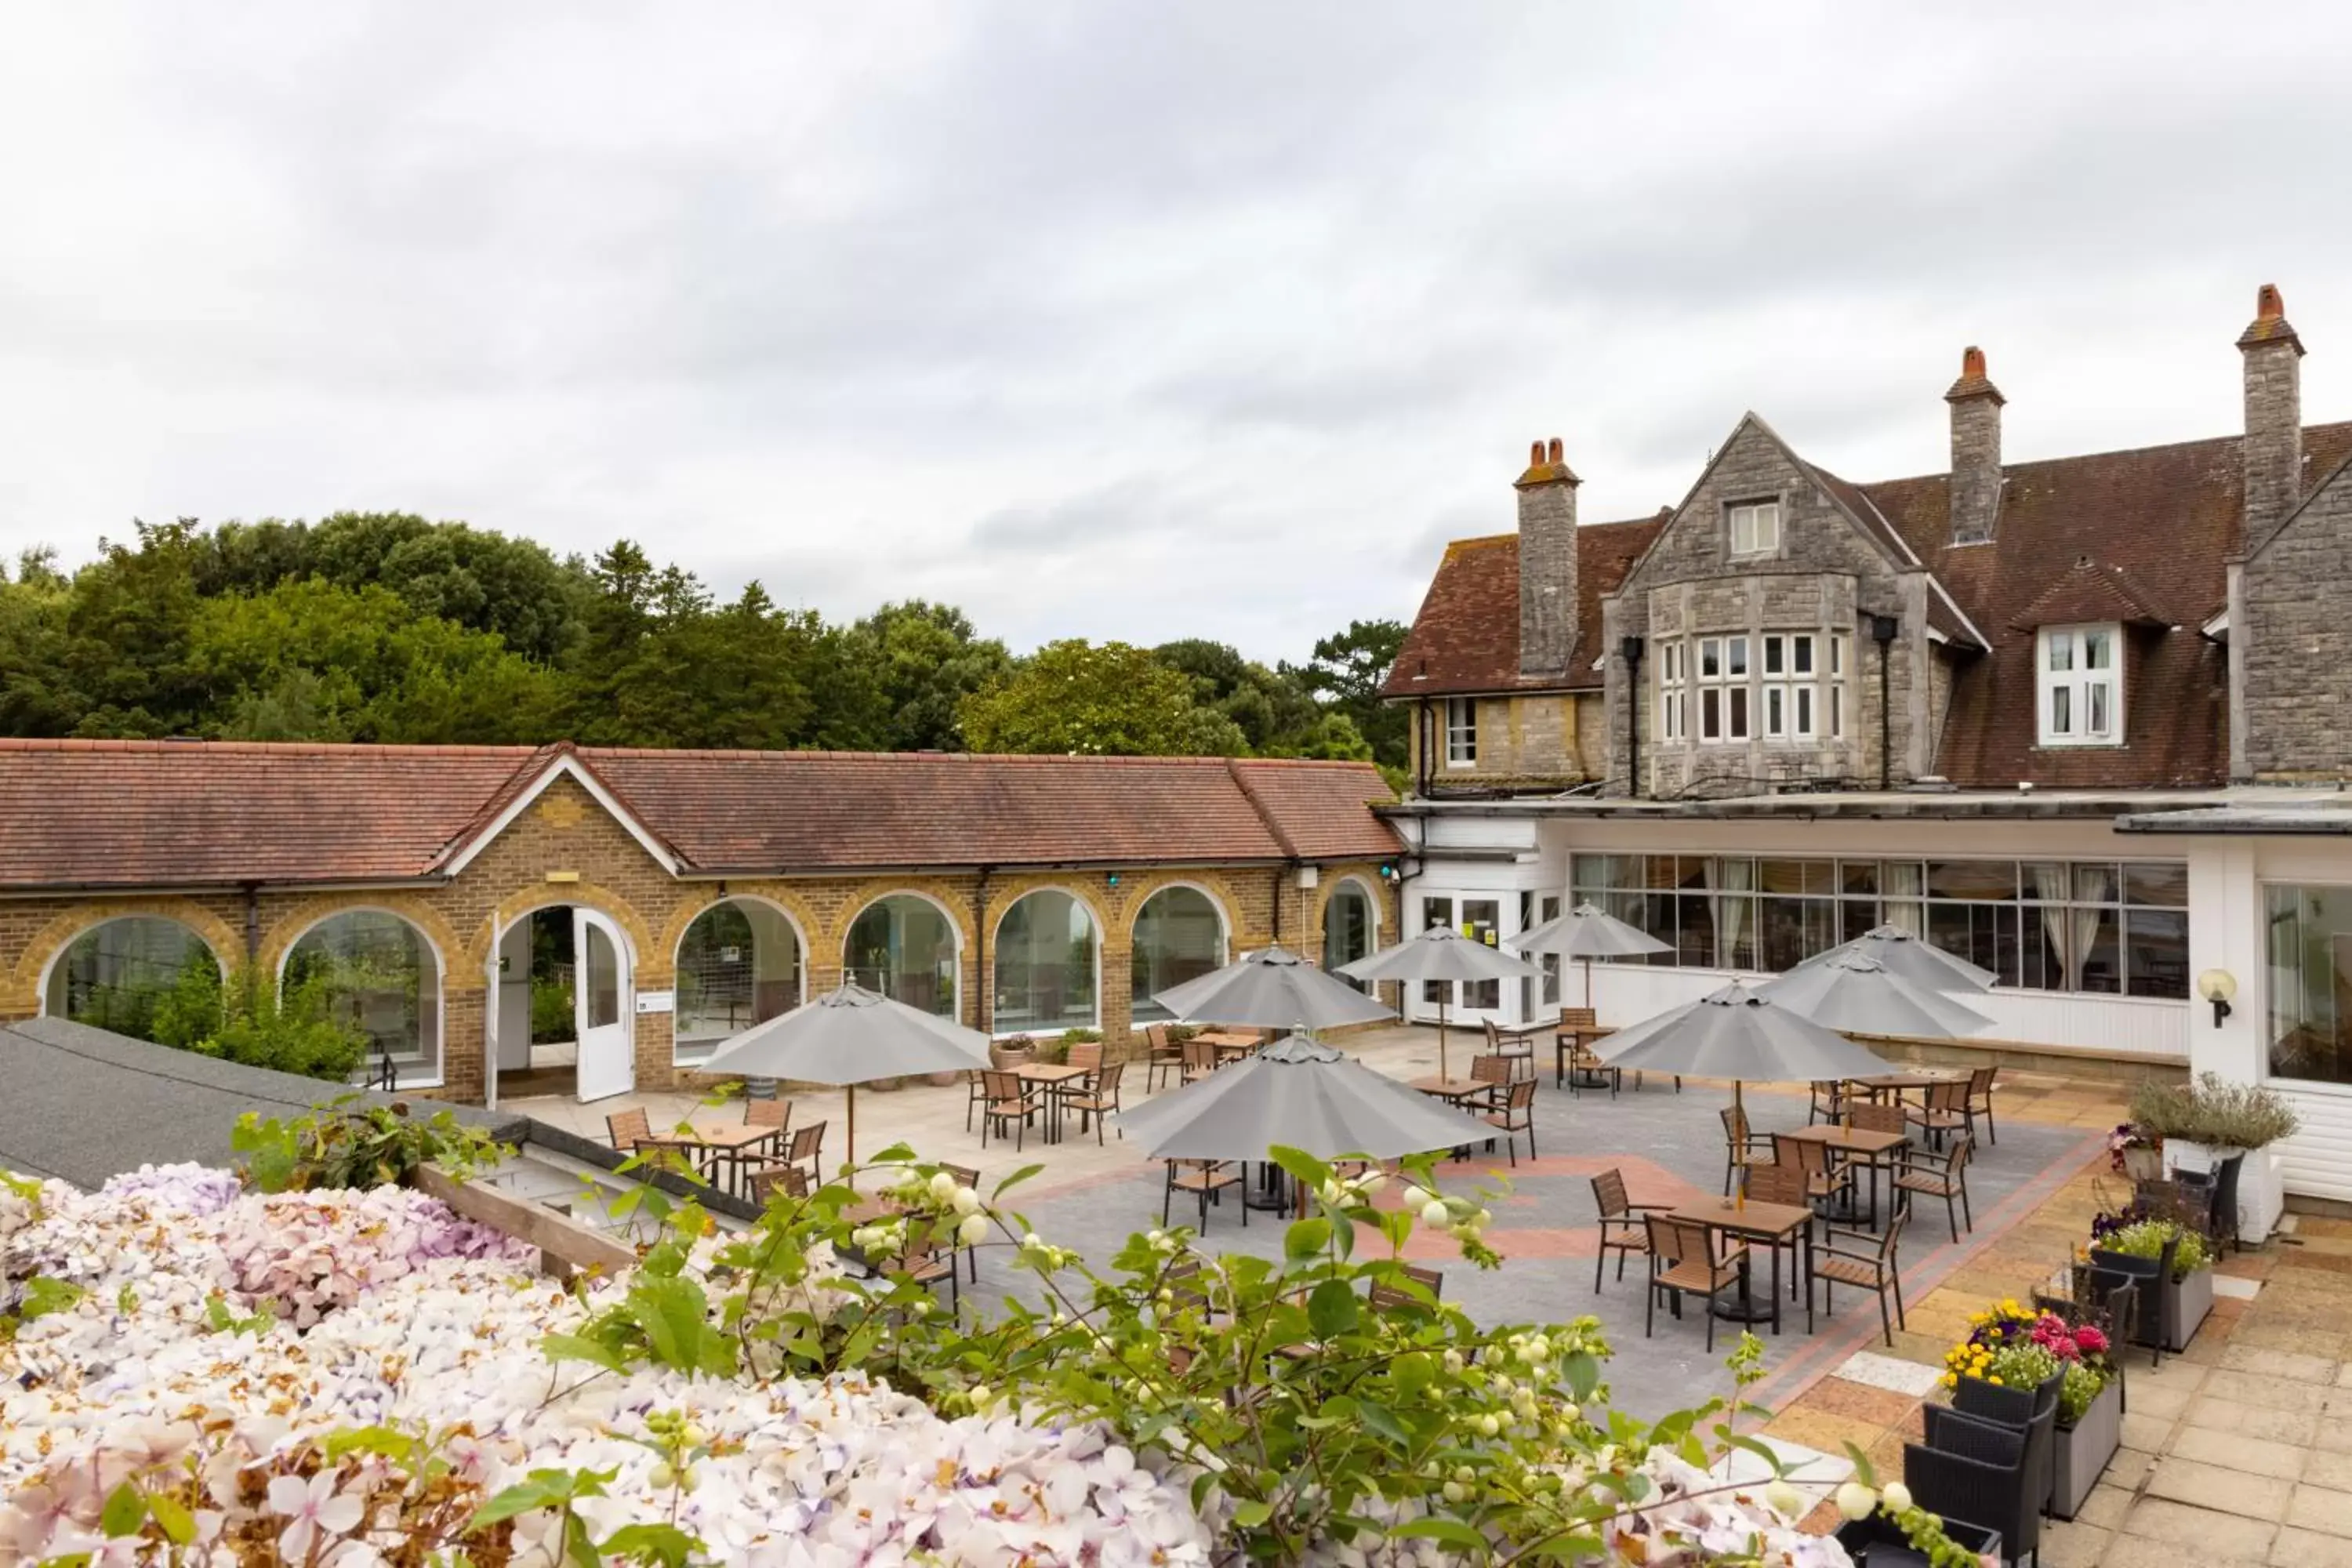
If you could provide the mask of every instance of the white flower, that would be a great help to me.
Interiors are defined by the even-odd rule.
[[[1803,1494],[1784,1479],[1775,1479],[1766,1488],[1764,1496],[1767,1505],[1785,1519],[1795,1520],[1807,1510]]]
[[[929,1179],[928,1185],[929,1195],[935,1201],[941,1204],[951,1203],[960,1184],[950,1173],[942,1171],[934,1173]]]
[[[1887,1509],[1898,1513],[1910,1508],[1913,1503],[1913,1498],[1906,1486],[1901,1481],[1888,1482],[1882,1489],[1881,1496]]]
[[[1450,1222],[1451,1216],[1446,1205],[1441,1201],[1433,1199],[1422,1208],[1421,1215],[1422,1223],[1432,1227],[1446,1226]]]
[[[1877,1508],[1878,1497],[1872,1489],[1855,1481],[1849,1481],[1840,1486],[1835,1494],[1835,1502],[1840,1512],[1847,1521],[1858,1521],[1870,1515]]]
[[[968,1215],[960,1221],[957,1229],[957,1237],[960,1244],[967,1247],[978,1247],[986,1241],[990,1233],[990,1222],[987,1216],[975,1213]]]
[[[306,1482],[298,1476],[281,1475],[271,1479],[267,1493],[269,1510],[290,1520],[278,1537],[279,1553],[290,1562],[306,1562],[319,1535],[341,1536],[355,1529],[366,1515],[362,1500],[337,1490],[335,1472],[323,1470]]]
[[[981,1208],[981,1200],[975,1190],[971,1186],[958,1185],[951,1195],[950,1205],[958,1215],[971,1215]]]

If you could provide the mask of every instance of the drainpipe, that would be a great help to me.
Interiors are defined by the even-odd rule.
[[[1899,620],[1895,616],[1874,615],[1871,618],[1871,636],[1878,646],[1878,663],[1880,674],[1881,760],[1878,786],[1882,794],[1890,788],[1890,765],[1891,762],[1889,676],[1891,646],[1899,632]]]
[[[1640,798],[1643,795],[1639,779],[1639,667],[1643,652],[1643,640],[1640,636],[1628,635],[1622,637],[1620,651],[1626,668],[1626,689],[1628,710],[1628,742],[1629,753],[1628,798]]]
[[[1419,762],[1417,791],[1424,800],[1430,796],[1433,735],[1433,707],[1430,700],[1424,697],[1419,703],[1418,725],[1420,731],[1420,743],[1416,749]]]
[[[253,988],[257,983],[257,966],[261,931],[257,883],[249,882],[244,885],[244,933],[246,954],[246,986],[247,1002],[255,994]]]
[[[992,989],[988,982],[986,914],[991,868],[983,866],[979,868],[972,901],[972,911],[975,933],[975,994],[973,1016],[976,1026],[983,1033],[992,1033]]]
[[[1280,946],[1280,910],[1284,868],[1276,867],[1272,873],[1272,911],[1271,945]]]

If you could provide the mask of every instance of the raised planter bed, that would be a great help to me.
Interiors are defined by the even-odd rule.
[[[1843,1523],[1833,1538],[1845,1548],[1858,1568],[1926,1568],[1929,1559],[1909,1544],[1895,1523],[1883,1515],[1874,1513],[1864,1519]],[[2000,1553],[2000,1537],[1998,1531],[1948,1517],[1942,1526],[1948,1539],[1969,1550],[1998,1559]]]
[[[2214,1298],[2213,1271],[2210,1267],[2192,1270],[2184,1279],[2174,1279],[2158,1260],[2109,1252],[2095,1247],[2090,1256],[2098,1268],[2128,1275],[2140,1281],[2144,1300],[2133,1337],[2134,1343],[2178,1352],[2185,1350],[2211,1309]]]
[[[2052,1511],[2059,1518],[2073,1521],[2120,1445],[2121,1384],[2112,1377],[2074,1426],[2057,1428]]]

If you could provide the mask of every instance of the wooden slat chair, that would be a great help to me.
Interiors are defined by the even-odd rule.
[[[986,1103],[987,1095],[983,1069],[974,1069],[966,1073],[968,1091],[967,1107],[967,1132],[971,1131],[973,1113]]]
[[[764,1207],[780,1193],[791,1199],[803,1199],[808,1195],[809,1184],[807,1174],[798,1166],[786,1163],[768,1165],[753,1169],[749,1174],[748,1184],[752,1200]]]
[[[1192,1194],[1198,1202],[1199,1229],[1205,1234],[1210,1204],[1214,1201],[1222,1205],[1222,1192],[1228,1187],[1235,1189],[1238,1198],[1244,1177],[1236,1162],[1171,1160],[1166,1162],[1167,1175],[1163,1196],[1163,1226],[1169,1224],[1173,1197],[1179,1191]],[[1240,1204],[1243,1227],[1246,1228],[1248,1208],[1245,1201]]]
[[[1487,1052],[1507,1058],[1513,1066],[1516,1076],[1534,1077],[1536,1038],[1544,1032],[1545,1026],[1540,1025],[1525,1028],[1503,1028],[1488,1018],[1482,1021]]]
[[[1213,1043],[1196,1037],[1181,1043],[1181,1083],[1189,1084],[1204,1079],[1217,1069],[1216,1051]]]
[[[1098,1071],[1103,1067],[1104,1047],[1101,1042],[1078,1042],[1068,1047],[1067,1065],[1083,1069],[1090,1073]]]
[[[1606,1079],[1610,1084],[1612,1096],[1622,1089],[1622,1073],[1602,1061],[1580,1037],[1570,1043],[1566,1057],[1565,1086],[1573,1093],[1580,1092],[1580,1079]],[[1597,1010],[1589,1006],[1561,1006],[1556,1031],[1597,1028]]]
[[[1776,1133],[1772,1138],[1775,1163],[1790,1166],[1804,1173],[1806,1199],[1816,1205],[1833,1197],[1843,1197],[1850,1206],[1853,1200],[1853,1181],[1852,1169],[1832,1160],[1828,1146],[1810,1139],[1798,1139]]]
[[[771,1128],[781,1132],[789,1127],[793,1104],[791,1100],[779,1098],[746,1099],[744,1105],[744,1121],[746,1125]]]
[[[1898,1191],[1941,1198],[1946,1204],[1952,1241],[1958,1243],[1962,1218],[1972,1233],[1973,1226],[1965,1183],[1965,1168],[1972,1152],[1973,1141],[1964,1134],[1940,1154],[1929,1154],[1906,1150],[1904,1160],[1895,1174],[1893,1184]]]
[[[1374,1280],[1368,1292],[1368,1301],[1374,1309],[1424,1305],[1411,1291],[1396,1284]],[[1408,1264],[1402,1267],[1404,1276],[1413,1283],[1426,1289],[1433,1298],[1442,1298],[1444,1275],[1441,1269]]]
[[[1654,1213],[1644,1215],[1651,1258],[1645,1315],[1645,1338],[1654,1335],[1655,1304],[1661,1292],[1672,1292],[1674,1313],[1679,1318],[1684,1295],[1696,1293],[1702,1298],[1702,1315],[1706,1319],[1706,1349],[1711,1354],[1715,1334],[1713,1300],[1721,1290],[1745,1282],[1750,1262],[1746,1246],[1735,1243],[1720,1248],[1707,1227]]]
[[[986,1070],[982,1073],[985,1088],[982,1114],[982,1144],[985,1150],[992,1127],[997,1128],[1000,1139],[1008,1128],[1015,1139],[1016,1152],[1022,1147],[1027,1122],[1040,1107],[1039,1086],[1011,1071]]]
[[[793,1131],[789,1139],[785,1163],[803,1169],[810,1187],[822,1186],[824,1181],[822,1147],[827,1122],[806,1123]]]
[[[1841,1121],[1853,1095],[1844,1083],[1835,1080],[1815,1080],[1811,1083],[1811,1098],[1808,1115],[1808,1125],[1821,1122],[1835,1123]]]
[[[1512,1165],[1516,1167],[1516,1142],[1518,1135],[1525,1134],[1528,1142],[1531,1161],[1536,1157],[1533,1104],[1537,1086],[1533,1079],[1520,1079],[1506,1085],[1507,1097],[1501,1107],[1485,1113],[1480,1119],[1500,1131]]]
[[[1172,1071],[1181,1072],[1184,1060],[1181,1044],[1172,1039],[1171,1025],[1155,1024],[1147,1026],[1144,1032],[1146,1043],[1146,1093],[1154,1092],[1163,1076]]]
[[[1508,1086],[1517,1075],[1513,1062],[1504,1056],[1489,1053],[1472,1058],[1469,1074],[1471,1081],[1490,1086],[1483,1094],[1464,1101],[1465,1110],[1498,1110],[1505,1102]]]
[[[883,1265],[882,1273],[907,1276],[920,1285],[934,1287],[944,1279],[950,1288],[951,1310],[960,1309],[960,1271],[951,1249],[943,1249],[937,1237],[927,1236],[919,1241],[910,1237],[901,1253]]]
[[[634,1153],[641,1143],[651,1140],[653,1136],[647,1111],[640,1108],[608,1115],[606,1119],[609,1139],[614,1149],[624,1155]]]
[[[1101,1066],[1086,1087],[1066,1092],[1063,1098],[1063,1109],[1078,1110],[1081,1115],[1081,1134],[1086,1130],[1087,1118],[1092,1118],[1099,1147],[1104,1143],[1103,1128],[1108,1114],[1119,1111],[1120,1081],[1125,1064]]]
[[[1745,1194],[1749,1201],[1802,1208],[1809,1207],[1806,1173],[1801,1167],[1777,1163],[1750,1164],[1745,1172]],[[1810,1239],[1811,1224],[1805,1229],[1771,1243],[1776,1250],[1785,1245],[1790,1259],[1787,1277],[1790,1282],[1790,1299],[1795,1300],[1803,1282],[1802,1269],[1805,1242]]]
[[[1627,1256],[1637,1254],[1646,1256],[1649,1245],[1645,1214],[1671,1209],[1675,1205],[1631,1203],[1621,1171],[1612,1169],[1590,1178],[1599,1215],[1601,1240],[1596,1253],[1595,1294],[1601,1292],[1603,1269],[1609,1252],[1618,1253],[1617,1279],[1622,1282]]]
[[[1754,1156],[1759,1152],[1769,1154],[1774,1151],[1770,1135],[1752,1132],[1740,1106],[1722,1107],[1718,1114],[1723,1128],[1727,1150],[1727,1167],[1723,1191],[1725,1197],[1734,1193],[1737,1174],[1755,1162]]]
[[[1864,1231],[1830,1226],[1815,1252],[1814,1271],[1822,1282],[1824,1313],[1833,1318],[1833,1291],[1836,1282],[1872,1290],[1877,1297],[1885,1342],[1891,1349],[1893,1331],[1906,1324],[1897,1253],[1899,1237],[1909,1216],[1909,1200],[1907,1194],[1896,1197],[1884,1232],[1875,1237]],[[1887,1303],[1891,1294],[1894,1305],[1891,1321]]]
[[[1983,1119],[1987,1143],[1997,1145],[1997,1133],[1993,1120],[1992,1094],[1999,1068],[1998,1064],[1973,1068],[1970,1073],[1963,1107],[1971,1138],[1976,1135],[1976,1121],[1979,1116]]]
[[[980,1173],[977,1168],[966,1167],[943,1163],[938,1168],[961,1184],[978,1191],[980,1184]],[[977,1282],[977,1248],[962,1247],[968,1258],[972,1282]]]
[[[1926,1133],[1933,1148],[1943,1149],[1947,1136],[1955,1132],[1968,1133],[1972,1131],[1968,1110],[1969,1083],[1964,1079],[1932,1085],[1927,1090],[1924,1107],[1908,1110],[1909,1121]]]

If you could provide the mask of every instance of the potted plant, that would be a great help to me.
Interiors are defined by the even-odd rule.
[[[990,1050],[992,1061],[998,1070],[1011,1070],[1028,1064],[1035,1058],[1036,1042],[1026,1034],[1017,1034],[992,1042]]]
[[[2294,1134],[2300,1127],[2294,1112],[2277,1093],[2260,1084],[2229,1082],[2210,1070],[2188,1084],[2170,1085],[2148,1079],[2135,1087],[2131,1105],[2133,1124],[2161,1142],[2164,1173],[2188,1172],[2210,1178],[2215,1184],[2219,1225],[2243,1242],[2259,1242],[2269,1235],[2283,1210],[2283,1187],[2276,1159],[2268,1147]]]
[[[2101,1267],[2142,1279],[2142,1305],[2136,1340],[2176,1352],[2184,1351],[2213,1305],[2212,1255],[2202,1234],[2168,1218],[2148,1216],[2137,1204],[2123,1215],[2102,1215],[2094,1218],[2091,1259]]]
[[[2036,1311],[2010,1300],[1972,1316],[1969,1338],[1947,1352],[1945,1383],[1958,1407],[2021,1425],[2032,1415],[2033,1390],[2053,1374],[2063,1373],[2058,1392],[2051,1509],[2061,1518],[2072,1519],[2116,1451],[2120,1438],[2121,1397],[2105,1331],[2094,1325],[2071,1326],[2055,1313]]]
[[[1041,1065],[1056,1066],[1066,1064],[1068,1056],[1068,1037],[1057,1036],[1036,1041],[1034,1046],[1034,1059]]]
[[[2117,1124],[2108,1138],[2111,1169],[2136,1183],[2158,1179],[2163,1173],[2162,1140],[2133,1121]]]

